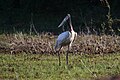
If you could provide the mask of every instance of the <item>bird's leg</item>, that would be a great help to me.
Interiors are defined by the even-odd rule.
[[[68,65],[68,57],[69,49],[69,45],[68,48],[66,55],[66,65]]]
[[[61,66],[60,55],[60,51],[58,52],[59,62],[59,66]]]
[[[61,46],[60,49],[58,51],[59,62],[59,66],[61,66],[60,55]]]

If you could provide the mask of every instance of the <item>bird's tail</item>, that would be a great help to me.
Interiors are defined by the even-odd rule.
[[[56,43],[54,47],[54,50],[57,51],[58,44],[57,40]]]
[[[54,48],[55,52],[56,51],[60,48],[60,46],[57,40]]]

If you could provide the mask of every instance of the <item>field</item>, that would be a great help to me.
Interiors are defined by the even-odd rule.
[[[98,77],[105,76],[115,75],[120,74],[120,54],[118,53],[114,54],[98,55],[100,54],[94,55],[85,55],[87,54],[80,55],[76,55],[70,54],[69,57],[69,64],[67,67],[65,64],[65,57],[63,53],[61,56],[62,60],[62,64],[60,67],[58,64],[58,58],[55,54],[55,56],[49,55],[33,54],[29,54],[23,53],[21,54],[14,54],[16,55],[8,54],[0,54],[0,79],[20,79],[20,80],[23,79],[33,80],[37,79],[42,80],[92,80]]]
[[[20,79],[27,80],[25,79],[32,80],[36,80],[34,79],[41,80],[94,80],[94,79],[106,76],[110,76],[119,75],[120,73],[120,37],[118,36],[114,36],[104,35],[100,36],[92,35],[82,35],[78,36],[78,37],[74,44],[73,44],[71,52],[69,54],[69,64],[70,65],[66,66],[65,61],[65,57],[66,51],[65,53],[66,48],[62,49],[61,54],[61,58],[62,64],[60,67],[58,64],[58,57],[53,48],[54,48],[56,36],[55,36],[51,34],[46,34],[38,36],[34,35],[34,36],[19,33],[17,34],[13,34],[7,35],[9,34],[0,35],[0,79],[3,80],[9,79],[13,80]]]

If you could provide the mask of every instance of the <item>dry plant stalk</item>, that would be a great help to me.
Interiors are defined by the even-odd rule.
[[[115,35],[113,34],[115,34],[113,29],[112,26],[114,23],[120,23],[120,19],[113,19],[111,15],[111,8],[109,3],[108,0],[100,0],[102,5],[103,5],[103,6],[108,8],[108,11],[106,17],[107,15],[107,20],[105,24],[107,33],[108,31],[112,33],[111,34]],[[119,27],[118,30],[119,32]]]

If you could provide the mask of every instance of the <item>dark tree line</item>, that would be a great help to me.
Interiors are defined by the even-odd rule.
[[[103,31],[104,32],[105,27],[105,23],[107,20],[108,8],[104,6],[106,6],[106,5],[104,1],[107,1],[105,0],[0,0],[0,31],[1,33],[6,32],[11,32],[20,31],[29,32],[30,23],[31,17],[31,12],[33,15],[33,20],[35,27],[39,32],[44,31],[56,32],[61,31],[56,28],[56,27],[67,13],[70,13],[72,16],[73,25],[75,26],[75,30],[79,32],[79,31],[88,32],[88,28],[91,32],[98,32],[98,33]],[[108,2],[110,6],[110,15],[113,21],[113,19],[115,19],[117,20],[115,24],[112,24],[112,27],[115,32],[119,34],[119,32],[120,24],[118,19],[120,19],[120,9],[119,11],[120,5],[119,7],[120,0],[108,0]],[[102,3],[101,1],[102,1],[104,2]]]

